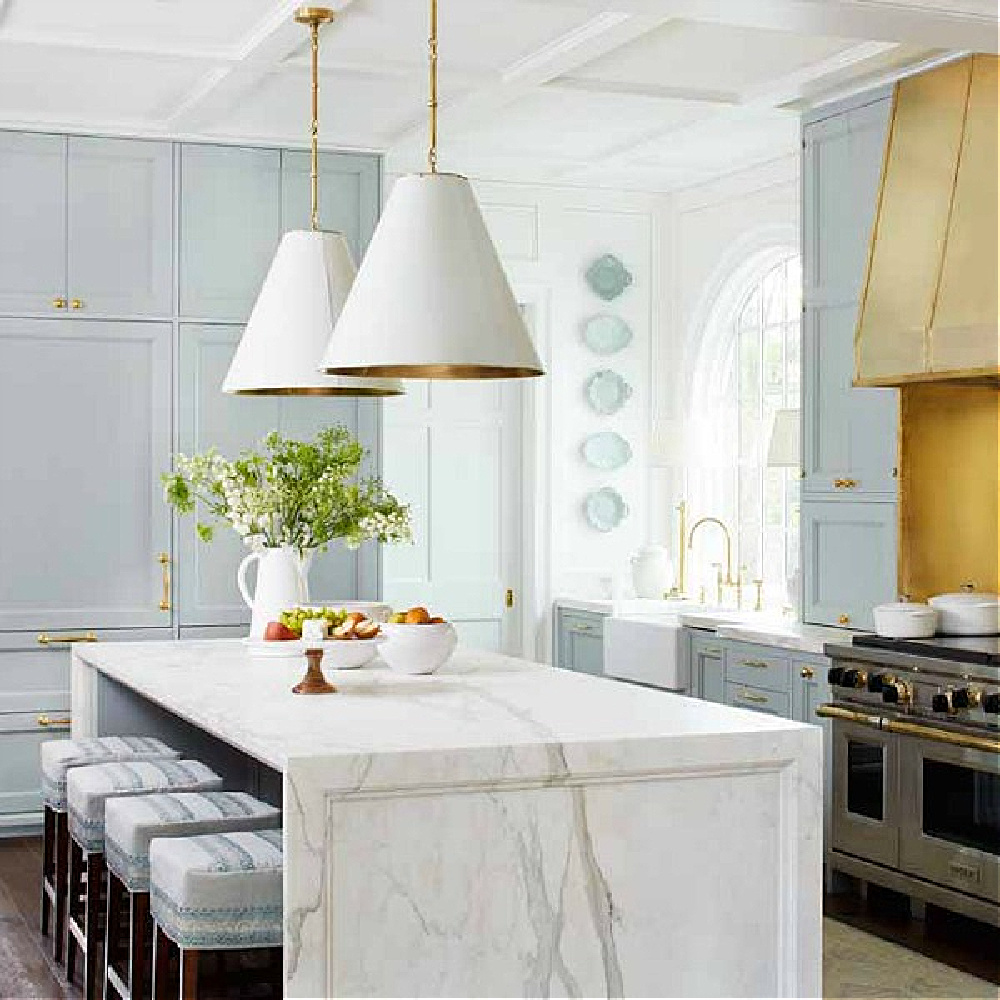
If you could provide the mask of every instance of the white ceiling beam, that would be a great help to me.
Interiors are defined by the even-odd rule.
[[[586,93],[609,94],[637,97],[725,106],[738,104],[741,96],[736,92],[687,87],[615,81],[569,76],[564,76],[545,85],[547,91],[569,91]]]
[[[668,12],[655,15],[639,15],[602,10],[577,27],[503,70],[493,84],[480,89],[455,104],[443,103],[439,113],[440,128],[443,136],[456,136],[466,129],[476,126],[500,109],[508,106],[558,77],[570,74],[581,66],[649,32],[672,18]],[[409,161],[415,148],[426,142],[426,125],[422,120],[401,132],[393,141],[390,151],[392,156]]]
[[[239,46],[236,57],[231,63],[217,67],[203,77],[165,120],[167,129],[186,130],[197,129],[207,122],[217,121],[227,113],[239,99],[252,92],[260,82],[307,41],[306,29],[294,21],[293,15],[302,0],[279,0],[268,16],[259,22]],[[339,13],[348,7],[355,0],[329,0],[329,6]]]
[[[665,11],[676,17],[748,27],[787,31],[805,35],[841,37],[903,43],[925,48],[942,48],[996,53],[1000,48],[996,0],[972,0],[961,5],[942,0],[934,7],[897,0],[613,0],[615,10],[651,17]],[[606,9],[611,0],[563,0],[586,11],[595,12]],[[530,3],[546,4],[549,0],[526,0]]]

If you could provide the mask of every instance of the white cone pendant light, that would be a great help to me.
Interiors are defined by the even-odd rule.
[[[542,367],[467,178],[436,171],[437,53],[437,1],[431,0],[430,63],[430,127],[429,172],[400,178],[394,186],[322,360],[322,369],[328,373],[359,376],[446,379],[493,379],[543,375]]]
[[[318,26],[332,19],[332,12],[324,8],[300,8],[295,19],[310,26],[312,42],[312,150],[311,183],[312,230],[288,231],[282,238],[225,379],[222,391],[235,394],[269,395],[388,396],[402,394],[402,386],[396,379],[369,379],[321,374],[317,367],[356,274],[347,241],[341,233],[319,231],[318,222]]]

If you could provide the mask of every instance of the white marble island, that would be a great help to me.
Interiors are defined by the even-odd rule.
[[[201,731],[281,775],[284,808],[286,994],[290,996],[819,996],[821,983],[821,735],[817,728],[493,655],[462,651],[436,676],[403,677],[378,668],[328,673],[339,693],[309,698],[289,692],[305,663],[251,659],[239,641],[99,644],[74,650],[73,731],[83,734],[114,731],[116,704],[147,703],[165,726],[177,719],[177,737]]]

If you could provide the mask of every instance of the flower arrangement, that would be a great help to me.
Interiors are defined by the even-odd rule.
[[[392,543],[412,540],[409,509],[389,493],[377,477],[357,478],[365,451],[344,425],[323,429],[312,442],[290,440],[273,431],[262,440],[260,450],[244,451],[232,461],[212,450],[193,456],[175,455],[175,472],[163,476],[166,500],[182,514],[193,513],[199,503],[213,517],[230,523],[246,544],[254,548],[292,546],[302,553],[314,549],[325,550],[331,541],[340,540],[352,549],[369,539]],[[215,530],[211,524],[198,522],[197,530],[202,540],[211,541]]]

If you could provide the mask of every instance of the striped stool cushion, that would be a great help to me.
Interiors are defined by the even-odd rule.
[[[105,851],[107,865],[131,892],[149,892],[149,852],[151,838],[187,836],[279,827],[281,823],[280,810],[241,792],[208,791],[204,792],[170,792],[108,799],[105,812]]]
[[[157,760],[153,761],[120,761],[71,768],[67,777],[68,821],[69,832],[85,851],[104,851],[105,805],[108,798],[169,790],[190,791],[221,789],[222,779],[198,760]]]
[[[282,830],[253,831],[179,838],[153,838],[150,850],[150,913],[161,929],[182,948],[211,949],[232,949],[280,946],[282,942]]]
[[[41,744],[40,757],[44,803],[56,811],[65,811],[67,807],[66,784],[66,773],[69,768],[86,765],[122,760],[130,761],[177,758],[181,755],[157,738],[139,736],[111,736],[105,737],[59,740],[50,740]]]

